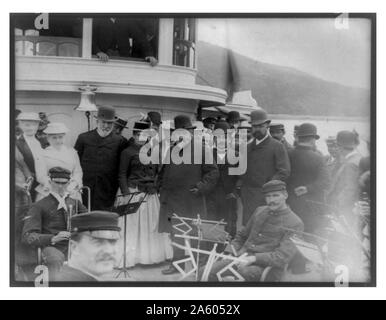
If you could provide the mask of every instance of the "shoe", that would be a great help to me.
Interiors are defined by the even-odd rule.
[[[172,264],[166,269],[162,270],[162,274],[165,275],[169,275],[174,274],[179,272]]]

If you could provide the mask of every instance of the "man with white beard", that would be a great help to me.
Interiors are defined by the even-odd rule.
[[[118,179],[119,161],[121,152],[125,146],[123,141],[120,136],[116,135],[113,131],[114,122],[116,121],[115,116],[115,111],[114,107],[102,106],[98,109],[97,118],[97,128],[88,132],[80,134],[75,144],[75,148],[78,152],[83,172],[83,185],[91,188],[91,210],[110,210],[113,205],[118,187]]]

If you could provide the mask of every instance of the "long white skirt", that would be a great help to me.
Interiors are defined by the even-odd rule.
[[[131,267],[137,264],[142,264],[147,265],[160,263],[173,257],[173,252],[169,235],[166,233],[158,233],[158,227],[160,206],[159,197],[155,194],[153,195],[147,195],[144,201],[136,213],[127,215],[126,240],[126,267]],[[122,255],[119,263],[119,267],[123,266],[124,217],[121,217],[119,223],[121,228],[122,246]],[[126,204],[131,196],[117,197],[116,205]],[[130,203],[138,201],[146,195],[142,193],[134,196]],[[130,192],[137,192],[138,190],[130,188]]]

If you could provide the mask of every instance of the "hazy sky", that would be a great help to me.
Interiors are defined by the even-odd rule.
[[[370,30],[370,21],[363,19],[355,19],[351,18],[348,25],[348,29],[338,29],[335,25],[335,19],[199,19],[198,32],[198,40],[207,42],[229,48],[259,61],[296,68],[326,80],[332,81],[347,85],[366,88],[370,88],[370,47],[371,43]]]

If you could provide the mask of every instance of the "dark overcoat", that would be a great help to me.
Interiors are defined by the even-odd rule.
[[[239,177],[238,176],[229,174],[229,169],[235,166],[230,164],[226,155],[222,163],[216,162],[219,170],[219,178],[217,183],[213,190],[208,194],[207,199],[208,219],[219,221],[223,219],[227,224],[226,229],[233,237],[236,231],[237,215],[236,183]],[[217,149],[214,149],[214,159],[217,160]]]
[[[310,147],[297,145],[295,149],[289,152],[289,156],[291,164],[291,174],[287,182],[287,189],[289,196],[288,202],[292,210],[301,218],[305,225],[306,232],[312,232],[316,229],[321,226],[323,213],[325,213],[325,208],[323,205],[326,192],[329,186],[329,176],[324,157]],[[296,195],[294,190],[301,186],[305,186],[308,192],[306,194],[299,196]]]
[[[107,137],[100,137],[96,129],[89,132],[80,134],[76,142],[75,147],[79,155],[81,165],[83,172],[83,185],[91,188],[91,210],[110,210],[113,205],[118,188],[118,175],[120,155],[124,147],[124,142],[122,138],[114,133],[110,133]]]
[[[243,207],[243,224],[245,225],[255,210],[260,206],[265,205],[265,198],[261,190],[262,186],[267,182],[271,180],[279,180],[286,181],[290,174],[290,164],[287,152],[284,145],[270,136],[256,146],[256,138],[250,143],[248,144],[247,153],[247,171],[241,178],[242,183],[241,192]]]
[[[175,214],[182,217],[197,218],[198,213],[202,219],[207,217],[207,211],[205,197],[215,186],[219,177],[219,172],[216,164],[205,164],[205,160],[202,164],[174,164],[171,160],[171,164],[167,164],[162,167],[159,178],[160,188],[160,200],[161,206],[160,211],[159,232],[164,232],[171,233],[172,229],[172,222],[171,217]],[[199,193],[196,195],[189,191],[193,188],[198,188]],[[192,151],[192,158],[194,156]]]

